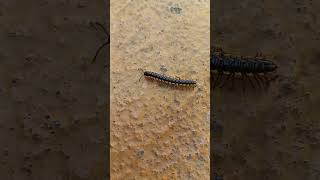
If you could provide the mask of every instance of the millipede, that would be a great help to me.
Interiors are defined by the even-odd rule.
[[[267,73],[273,72],[277,69],[277,65],[273,62],[259,56],[251,57],[236,56],[228,55],[220,48],[213,47],[210,58],[210,67],[211,71],[217,71],[218,74],[216,79],[213,82],[213,88],[218,87],[216,86],[222,87],[225,83],[229,81],[230,77],[232,80],[232,87],[233,85],[233,81],[235,77],[235,74],[241,74],[243,80],[248,79],[254,88],[254,84],[250,77],[254,77],[254,78],[259,85],[261,81],[262,82],[270,82],[266,77]],[[228,74],[227,78],[223,82],[221,79],[222,75]]]
[[[179,78],[175,78],[167,76],[154,72],[148,71],[144,71],[144,73],[143,75],[148,78],[150,78],[163,82],[168,83],[173,85],[182,86],[196,86],[197,82],[193,80],[184,80]]]

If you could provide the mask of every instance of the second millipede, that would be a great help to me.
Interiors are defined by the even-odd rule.
[[[175,85],[188,86],[196,86],[197,82],[192,80],[184,80],[171,77],[167,76],[157,73],[149,71],[144,71],[144,76],[150,78],[151,78],[168,83]]]
[[[218,72],[218,76],[214,82],[214,86],[212,87],[217,87],[219,84],[221,88],[229,79],[229,78],[234,79],[236,73],[240,73],[244,81],[246,77],[250,82],[253,87],[253,82],[248,74],[252,75],[258,84],[260,84],[260,82],[264,82],[268,83],[270,81],[265,76],[261,76],[261,74],[267,75],[267,73],[273,72],[277,69],[277,65],[273,62],[268,60],[255,57],[247,57],[227,55],[221,48],[217,48],[213,47],[213,51],[211,52],[210,63],[210,69]],[[226,73],[230,73],[229,74],[224,82],[220,81],[222,75]],[[221,82],[221,86],[219,83]]]

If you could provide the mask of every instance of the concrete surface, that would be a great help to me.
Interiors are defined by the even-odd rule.
[[[168,0],[152,1],[111,0],[111,7],[111,123],[111,179],[209,179],[209,90],[209,62],[210,26],[209,1],[172,1]],[[172,76],[178,76],[184,79],[192,79],[198,81],[198,85],[195,89],[189,88],[181,89],[163,85],[147,80],[143,77],[138,81],[143,74],[143,70],[148,70]]]
[[[106,63],[106,51],[102,51],[94,65],[90,63],[98,46],[103,42],[103,34],[92,29],[89,25],[89,21],[98,21],[105,25],[106,17],[106,7],[103,1],[63,0],[51,1],[43,0],[21,1],[0,1],[0,39],[1,43],[0,50],[0,103],[0,180],[93,180],[105,178],[107,173],[106,144],[106,122],[107,92],[108,76],[104,67]]]
[[[238,83],[235,90],[222,89],[213,91],[212,108],[211,114],[214,126],[212,126],[212,140],[214,145],[212,151],[215,171],[224,176],[226,180],[255,180],[259,179],[282,180],[286,179],[295,180],[307,179],[316,180],[320,178],[320,133],[319,119],[320,93],[319,75],[320,69],[319,59],[320,49],[319,16],[320,6],[319,1],[280,1],[246,0],[242,1],[231,0],[227,1],[215,1],[211,14],[214,22],[212,26],[213,31],[212,40],[213,44],[221,47],[232,55],[254,56],[257,52],[261,52],[267,58],[277,63],[279,67],[277,73],[280,77],[271,84],[269,89],[251,89],[248,83],[246,93],[242,92],[241,82]]]

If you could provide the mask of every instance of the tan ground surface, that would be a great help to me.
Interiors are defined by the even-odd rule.
[[[111,0],[111,122],[111,179],[209,179],[209,68],[209,56],[210,32],[209,1],[145,1]],[[160,85],[152,81],[148,81],[143,77],[139,80],[143,73],[139,68],[188,79],[196,80],[198,84],[197,88],[183,89]]]

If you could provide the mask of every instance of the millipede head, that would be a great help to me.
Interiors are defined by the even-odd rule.
[[[276,64],[270,61],[265,61],[269,63],[265,63],[265,67],[267,72],[271,72],[275,71],[278,67]]]
[[[152,76],[154,73],[150,71],[144,71],[144,75],[147,76]]]

